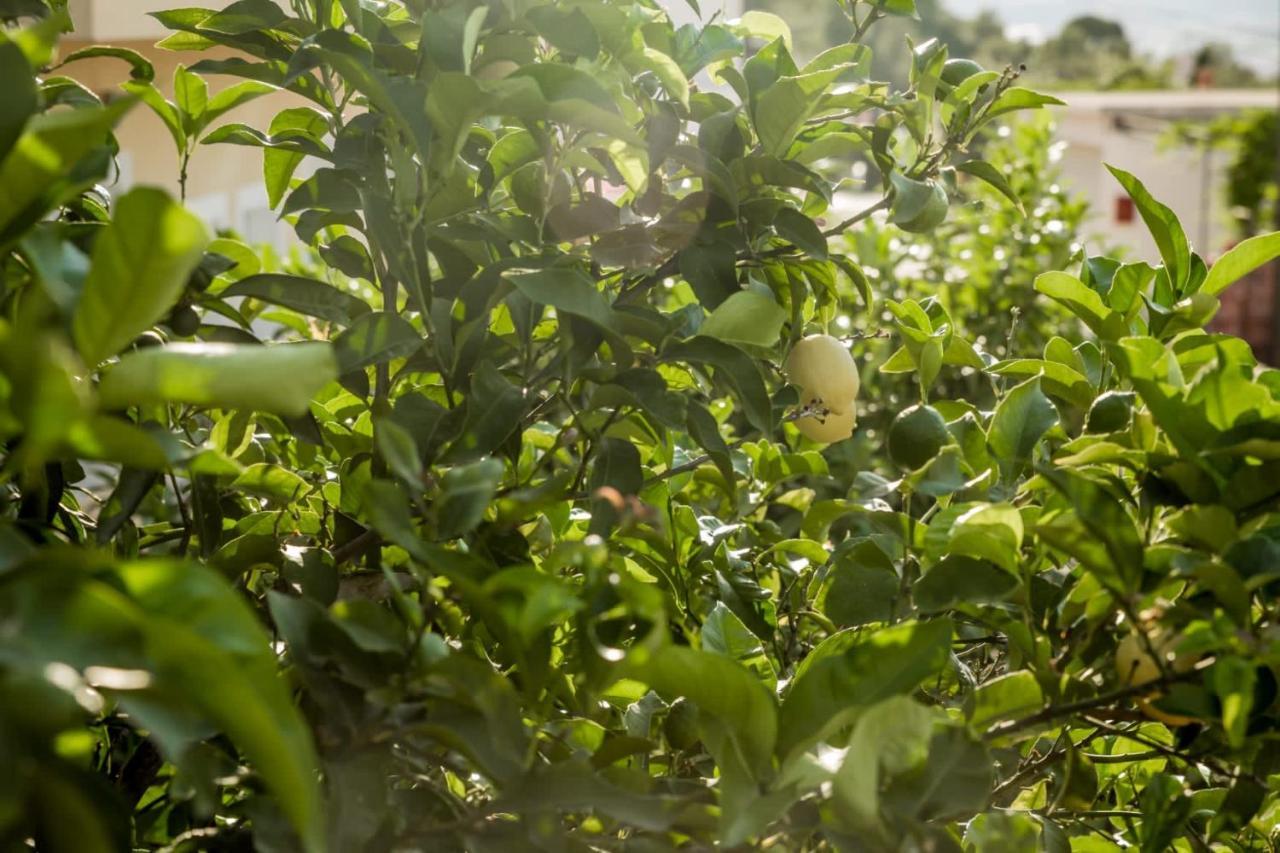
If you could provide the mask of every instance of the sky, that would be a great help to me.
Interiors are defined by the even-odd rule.
[[[1239,59],[1266,75],[1273,76],[1280,70],[1280,0],[1077,0],[943,0],[945,6],[957,14],[969,17],[984,9],[994,10],[1004,20],[1011,35],[1038,41],[1056,32],[1064,22],[1079,15],[1094,14],[1121,22],[1131,40],[1141,51],[1163,57],[1190,53],[1207,41],[1220,41],[1232,44]]]

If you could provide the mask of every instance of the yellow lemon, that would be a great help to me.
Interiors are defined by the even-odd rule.
[[[802,434],[814,441],[822,443],[833,443],[850,437],[856,424],[856,414],[851,402],[846,411],[839,413],[830,410],[825,415],[819,414],[807,416],[797,420],[796,425]],[[812,401],[813,395],[804,395]]]
[[[836,338],[823,334],[805,337],[793,347],[784,365],[785,372],[789,382],[802,390],[802,401],[818,400],[824,408],[837,415],[852,414],[855,399],[860,389],[860,378],[854,361],[847,347]],[[849,420],[850,431],[853,421]]]
[[[1161,668],[1151,650],[1162,658],[1168,671],[1175,673],[1188,672],[1196,663],[1196,656],[1187,654],[1179,655],[1174,654],[1182,638],[1173,632],[1158,630],[1149,635],[1149,644],[1138,632],[1132,632],[1121,640],[1116,650],[1116,669],[1124,685],[1141,685],[1157,680],[1162,676]],[[1196,722],[1195,718],[1168,713],[1156,707],[1153,703],[1161,697],[1161,693],[1153,693],[1136,701],[1141,712],[1150,718],[1172,726],[1181,726]]]

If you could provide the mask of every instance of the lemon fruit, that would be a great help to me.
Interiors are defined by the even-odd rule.
[[[802,401],[807,404],[816,401],[829,412],[840,415],[851,414],[860,386],[860,378],[850,351],[843,343],[830,335],[818,334],[806,337],[795,344],[785,362],[784,369],[789,382],[801,389]]]
[[[1188,672],[1196,662],[1196,655],[1176,655],[1175,651],[1181,640],[1180,635],[1167,631],[1155,631],[1145,639],[1138,632],[1131,632],[1118,643],[1116,654],[1116,667],[1122,683],[1127,686],[1136,686],[1159,680],[1163,674],[1160,666],[1151,651],[1162,658],[1168,671],[1175,674]],[[1171,726],[1182,726],[1197,722],[1196,718],[1164,712],[1153,704],[1163,694],[1153,693],[1137,700],[1138,708],[1148,717]]]
[[[681,697],[672,704],[663,723],[663,732],[671,746],[676,749],[687,751],[697,746],[699,739],[697,720],[698,714],[697,707],[688,699]]]
[[[952,440],[944,418],[935,408],[924,404],[917,404],[899,413],[890,426],[888,433],[888,451],[891,459],[902,468],[908,470],[917,470],[935,458],[942,448]]]
[[[841,413],[830,411],[825,414],[808,415],[796,421],[796,425],[802,434],[814,441],[822,443],[832,443],[846,439],[851,436],[856,425],[856,414],[851,403],[847,410]]]
[[[1128,428],[1132,420],[1134,396],[1132,392],[1122,392],[1112,391],[1102,395],[1095,400],[1089,411],[1086,424],[1086,433],[1111,433]]]
[[[981,65],[971,59],[950,59],[944,65],[939,80],[937,91],[939,96],[944,98],[958,85],[971,77],[984,71]]]
[[[930,181],[931,194],[928,200],[914,217],[906,221],[896,223],[899,228],[910,233],[920,233],[929,231],[935,228],[946,220],[949,209],[949,197],[940,182]]]

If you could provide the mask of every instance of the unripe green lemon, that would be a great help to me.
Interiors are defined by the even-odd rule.
[[[891,458],[897,465],[908,470],[919,469],[936,457],[944,445],[952,441],[944,417],[935,409],[925,404],[917,404],[899,413],[890,426],[888,433],[888,451]]]
[[[807,403],[815,399],[821,402],[822,407],[835,414],[843,415],[851,413],[860,387],[860,377],[849,349],[837,339],[828,334],[810,335],[796,343],[787,358],[784,368],[789,382],[802,390],[802,402]]]
[[[669,744],[676,750],[690,750],[696,746],[699,740],[697,724],[697,706],[682,696],[672,704],[663,723],[663,731]]]
[[[1090,433],[1109,433],[1124,429],[1131,423],[1134,396],[1132,392],[1122,392],[1112,391],[1099,396],[1092,405],[1087,418],[1086,431]]]
[[[200,326],[200,316],[190,304],[181,304],[174,308],[167,319],[166,323],[175,334],[181,337],[189,337],[197,333]]]
[[[984,71],[981,65],[971,59],[951,59],[946,62],[940,75],[940,80],[937,90],[940,97],[946,97],[954,87],[971,77]]]
[[[919,233],[929,231],[946,221],[949,209],[949,197],[940,182],[931,181],[932,194],[929,200],[915,217],[905,222],[896,223],[898,228],[911,233]]]
[[[802,434],[814,441],[828,444],[850,438],[856,424],[856,413],[851,403],[847,410],[841,413],[830,411],[824,415],[810,415],[797,420],[796,425]],[[815,400],[811,395],[810,400]]]

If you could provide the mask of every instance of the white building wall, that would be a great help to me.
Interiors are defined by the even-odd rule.
[[[1059,138],[1069,145],[1061,163],[1064,185],[1088,198],[1091,210],[1085,233],[1093,249],[1116,245],[1127,249],[1129,259],[1158,262],[1158,250],[1136,211],[1131,222],[1118,221],[1119,201],[1127,196],[1106,167],[1107,163],[1137,175],[1156,199],[1176,212],[1196,250],[1208,259],[1220,253],[1235,236],[1222,193],[1229,158],[1221,152],[1204,152],[1192,146],[1170,146],[1167,131],[1181,120],[1201,121],[1244,108],[1274,106],[1276,95],[1265,90],[1246,92],[1200,90],[1173,92],[1086,93],[1060,95],[1069,106],[1055,109]]]

